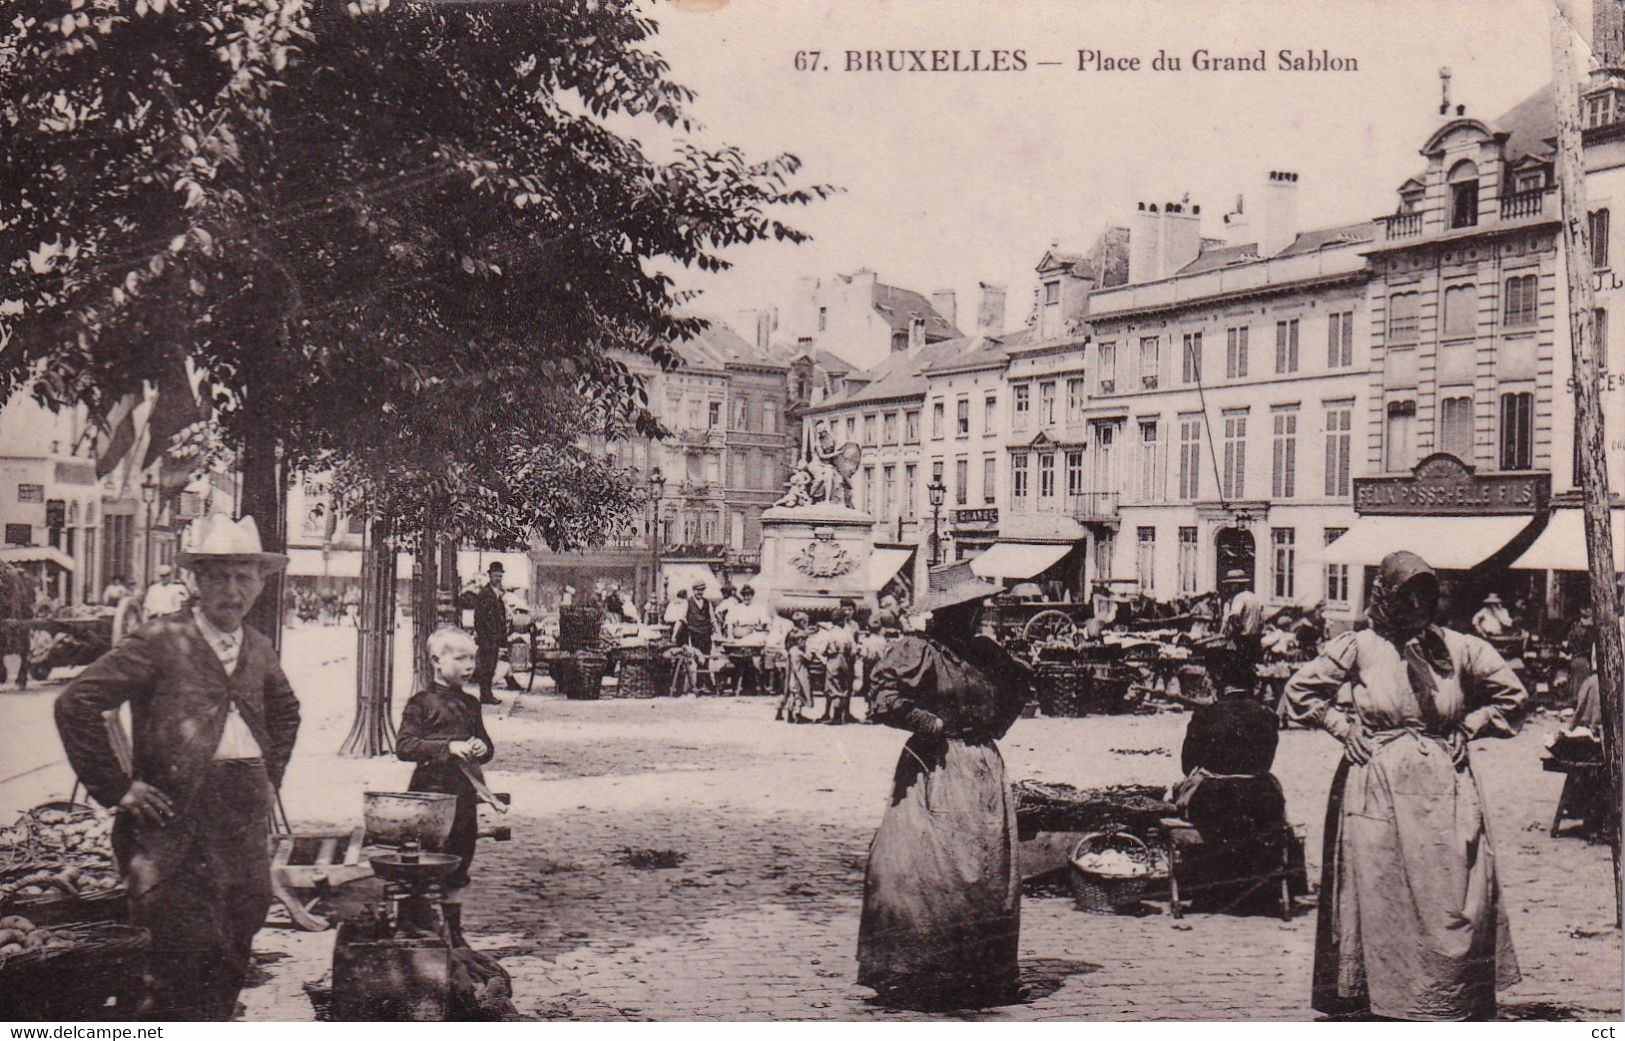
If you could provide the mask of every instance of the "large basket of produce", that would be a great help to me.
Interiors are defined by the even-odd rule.
[[[82,923],[57,927],[44,926],[25,916],[13,914],[0,917],[0,1018],[13,1020],[133,1018],[133,998],[139,984],[141,955],[150,942],[146,930],[111,922]]]
[[[1037,667],[1034,685],[1035,696],[1040,712],[1046,717],[1075,717],[1087,714],[1092,680],[1091,666],[1081,663],[1044,661]]]
[[[1108,914],[1133,906],[1141,900],[1150,882],[1161,877],[1156,859],[1144,841],[1126,831],[1087,834],[1075,845],[1071,858],[1070,878],[1076,907],[1085,912]]]
[[[601,696],[601,684],[608,667],[608,659],[604,654],[579,652],[569,657],[564,663],[562,688],[566,697],[573,700],[598,700]]]
[[[670,688],[671,664],[656,647],[649,646],[623,648],[620,652],[619,683],[616,689],[619,697],[647,699],[655,697]]]
[[[571,605],[560,608],[560,625],[558,642],[560,650],[577,651],[599,648],[602,644],[603,610],[595,605]]]
[[[122,917],[126,893],[114,860],[111,842],[112,816],[83,804],[58,802],[45,804],[25,813],[13,827],[0,832],[0,904],[43,924],[116,919]]]
[[[1177,813],[1176,807],[1163,799],[1164,787],[1144,785],[1122,785],[1093,789],[1082,789],[1063,783],[1023,779],[1012,786],[1020,837],[1028,838],[1040,832],[1109,832],[1125,830],[1144,837],[1155,833],[1159,820]]]

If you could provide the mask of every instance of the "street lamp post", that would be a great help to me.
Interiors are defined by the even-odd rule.
[[[927,488],[929,499],[933,512],[933,524],[931,562],[932,566],[940,565],[940,517],[941,509],[946,497],[946,486],[939,478],[931,482]]]
[[[657,609],[662,606],[659,602],[659,526],[661,502],[665,479],[660,467],[655,467],[648,476],[651,507],[649,525],[649,535],[651,551],[651,566],[649,592],[645,600],[656,603]]]
[[[151,586],[153,578],[152,545],[153,510],[157,497],[158,484],[149,476],[140,486],[142,499],[145,506],[144,550],[144,574],[146,583]]]

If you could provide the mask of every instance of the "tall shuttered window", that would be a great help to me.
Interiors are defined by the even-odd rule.
[[[1272,412],[1272,472],[1271,495],[1276,498],[1290,498],[1296,495],[1297,438],[1299,413],[1296,407],[1285,409],[1277,409]]]
[[[1526,392],[1503,393],[1500,398],[1500,467],[1504,470],[1520,470],[1531,469],[1533,462],[1534,420],[1534,393]]]

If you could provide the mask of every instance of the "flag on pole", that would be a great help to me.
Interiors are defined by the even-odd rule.
[[[177,354],[161,376],[148,418],[149,439],[140,469],[146,470],[165,456],[174,436],[204,417],[204,412],[198,403],[186,358]],[[189,465],[181,467],[189,471]]]
[[[98,422],[101,429],[109,435],[106,443],[98,448],[96,455],[95,470],[98,481],[114,471],[129,453],[137,441],[136,409],[142,399],[142,395],[130,394],[118,400]]]

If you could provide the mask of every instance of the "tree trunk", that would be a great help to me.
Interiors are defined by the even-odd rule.
[[[286,553],[286,485],[284,468],[280,459],[276,435],[268,417],[258,416],[248,422],[241,458],[241,515],[254,517],[264,550],[268,552]],[[246,623],[269,638],[277,649],[281,650],[284,609],[285,574],[280,570],[267,575],[262,593],[246,617]]]
[[[341,746],[340,755],[361,758],[391,754],[395,738],[392,707],[395,615],[395,551],[390,524],[386,519],[376,518],[370,521],[367,542],[363,549],[360,614],[358,620],[356,710],[351,730]]]
[[[412,634],[413,690],[424,689],[432,675],[426,644],[428,635],[438,626],[438,596],[437,539],[433,532],[418,532],[415,539],[412,590],[413,615]]]
[[[1551,26],[1558,134],[1556,171],[1562,210],[1562,243],[1566,270],[1578,443],[1576,449],[1583,500],[1593,614],[1597,621],[1596,645],[1604,756],[1611,782],[1608,787],[1616,904],[1616,924],[1625,898],[1625,863],[1622,859],[1620,828],[1622,764],[1622,694],[1625,690],[1625,657],[1621,647],[1620,606],[1617,591],[1610,517],[1611,501],[1605,453],[1604,419],[1600,405],[1601,353],[1594,332],[1595,317],[1585,177],[1579,116],[1580,109],[1570,26],[1559,8],[1554,5]]]

